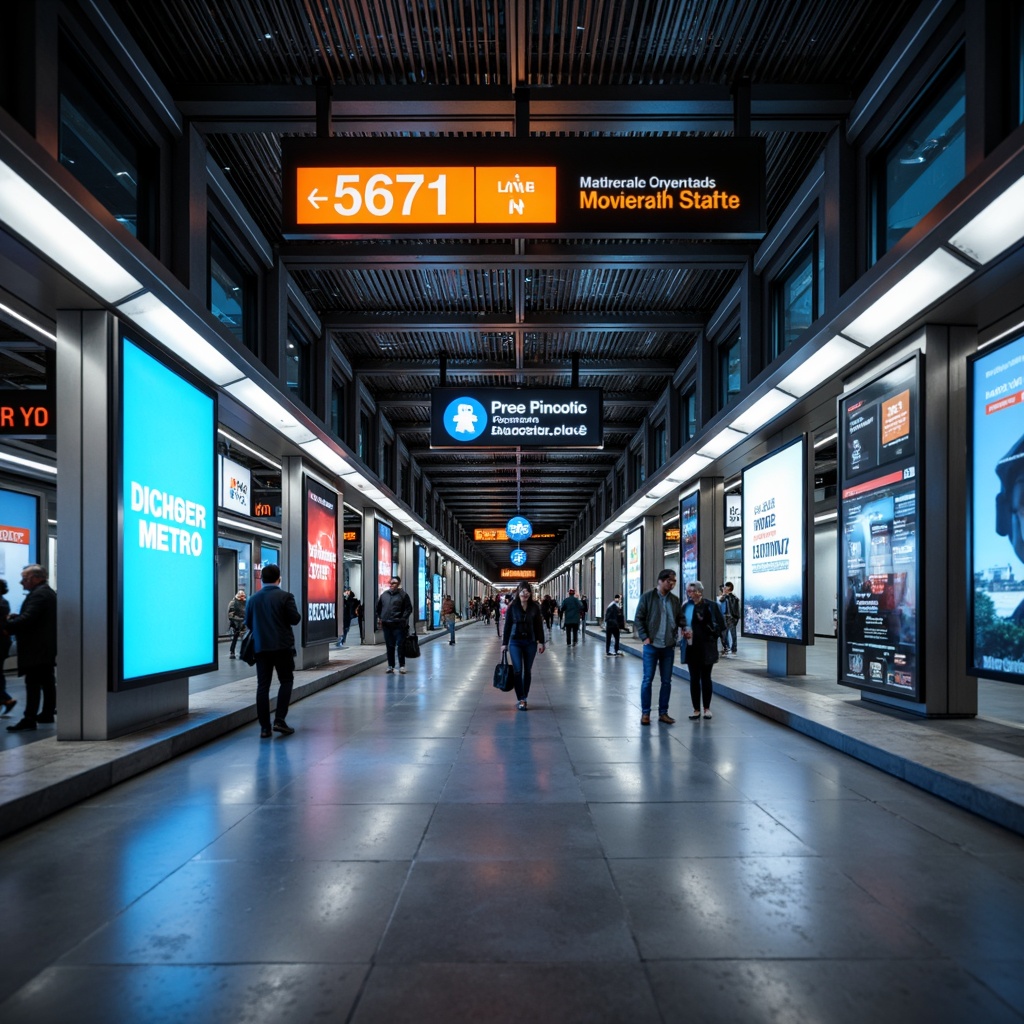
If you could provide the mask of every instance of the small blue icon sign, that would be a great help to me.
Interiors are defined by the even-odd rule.
[[[518,543],[529,539],[532,535],[532,525],[529,520],[522,516],[518,515],[511,518],[507,523],[506,530],[509,539]]]
[[[527,558],[526,552],[518,548],[511,551],[511,561],[515,566],[520,567],[526,564]]]
[[[462,396],[449,403],[444,414],[443,420],[446,431],[455,441],[472,441],[479,437],[486,429],[488,420],[486,411],[480,402],[469,396]]]

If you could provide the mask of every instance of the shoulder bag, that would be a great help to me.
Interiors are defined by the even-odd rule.
[[[414,659],[420,657],[420,650],[418,636],[411,632],[406,634],[403,640],[402,649],[403,654],[406,659]]]
[[[502,654],[501,660],[494,668],[492,685],[497,689],[503,692],[509,692],[515,688],[516,679],[516,675],[514,667],[508,660],[507,651]]]
[[[241,640],[239,650],[239,657],[242,661],[251,666],[255,665],[256,661],[256,654],[253,634],[250,629]]]

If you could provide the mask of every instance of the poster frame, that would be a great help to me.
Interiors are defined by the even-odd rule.
[[[339,615],[338,586],[343,556],[343,546],[339,548],[339,507],[341,503],[341,496],[334,488],[322,483],[319,479],[304,471],[302,475],[303,503],[302,507],[303,565],[302,598],[303,605],[302,620],[302,647],[333,642],[342,634],[339,625]],[[334,499],[335,574],[334,601],[334,618],[323,620],[318,626],[333,625],[331,630],[310,630],[309,606],[309,506],[311,488],[329,493]]]
[[[678,502],[679,528],[680,532],[679,547],[679,576],[682,583],[679,591],[685,595],[685,588],[687,584],[703,579],[700,572],[700,532],[701,528],[700,501],[700,489],[698,485],[680,496]],[[693,579],[686,579],[684,552],[687,547],[684,529],[684,506],[691,498],[694,502],[695,521],[694,540],[693,545],[696,549],[695,574]]]
[[[623,548],[625,568],[623,590],[624,612],[624,621],[629,622],[633,621],[633,614],[637,607],[630,604],[629,589],[629,548],[630,538],[635,534],[639,534],[639,593],[636,598],[637,604],[643,593],[644,555],[644,525],[641,524],[625,531],[623,541]]]

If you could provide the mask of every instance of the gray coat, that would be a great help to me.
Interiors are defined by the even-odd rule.
[[[660,595],[656,588],[644,593],[639,600],[633,619],[635,631],[638,638],[643,641],[661,636],[663,628]],[[670,591],[668,595],[668,601],[674,620],[674,630],[679,627],[681,620],[681,603],[678,597]],[[675,635],[673,630],[673,645]]]

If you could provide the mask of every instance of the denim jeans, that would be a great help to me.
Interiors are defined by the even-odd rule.
[[[651,644],[642,645],[643,673],[641,688],[641,705],[642,713],[649,714],[651,710],[652,690],[652,682],[656,671],[660,671],[661,684],[659,693],[658,712],[663,714],[668,712],[671,690],[672,669],[674,660],[675,646],[659,648]]]
[[[509,644],[508,652],[514,669],[516,673],[516,695],[519,700],[525,700],[529,693],[532,677],[532,667],[538,651],[538,641],[522,641],[512,640]]]
[[[395,668],[396,648],[399,667],[405,667],[405,659],[403,644],[407,629],[405,624],[394,625],[382,624],[387,656],[387,661],[390,668]]]
[[[454,615],[449,617],[448,618],[446,624],[450,638],[450,642],[455,642],[456,621]]]

